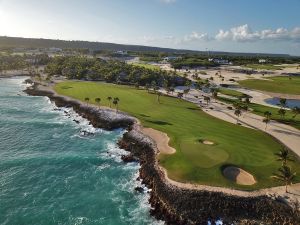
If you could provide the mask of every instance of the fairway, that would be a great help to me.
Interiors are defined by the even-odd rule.
[[[120,98],[119,106],[120,110],[124,111],[138,118],[145,127],[150,127],[167,133],[170,138],[170,145],[176,149],[176,153],[172,155],[160,155],[159,159],[162,166],[167,169],[169,178],[177,181],[228,187],[232,187],[240,189],[255,189],[279,185],[269,177],[280,167],[281,163],[277,161],[274,153],[279,151],[281,145],[268,135],[260,131],[253,130],[223,121],[213,117],[205,113],[199,108],[193,104],[176,98],[161,96],[161,104],[158,103],[156,95],[147,93],[145,90],[138,90],[132,87],[101,83],[91,82],[77,82],[71,81],[57,84],[54,89],[60,94],[69,96],[83,101],[85,97],[90,97],[91,103],[95,103],[94,99],[98,97],[102,99],[101,104],[107,106],[110,104],[106,99],[108,96]],[[240,167],[254,175],[257,181],[256,185],[250,186],[242,186],[225,179],[222,174],[221,167],[225,165],[234,165]],[[199,140],[209,140],[213,142],[213,145],[205,145]],[[300,167],[298,162],[292,164],[294,170],[300,171]]]
[[[277,93],[290,94],[295,94],[300,95],[300,76],[296,77],[296,76],[291,77],[291,81],[288,76],[281,76],[279,77],[267,78],[270,80],[262,80],[252,79],[239,81],[239,84],[247,88],[261,90],[261,91],[265,91]]]

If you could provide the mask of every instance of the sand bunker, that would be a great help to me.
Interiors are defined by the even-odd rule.
[[[223,175],[228,179],[237,183],[237,184],[244,185],[252,185],[256,183],[256,182],[255,178],[251,174],[240,168],[232,166],[227,166],[223,171]]]
[[[206,140],[203,140],[202,143],[206,145],[214,145],[214,142]]]
[[[174,148],[170,147],[168,143],[169,143],[169,138],[166,133],[164,133],[160,131],[150,128],[143,128],[141,129],[142,133],[143,133],[148,136],[154,140],[160,153],[167,154],[172,154],[176,152],[176,151]]]

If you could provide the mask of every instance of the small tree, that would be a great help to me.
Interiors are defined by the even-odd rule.
[[[277,174],[275,173],[273,177],[272,175],[272,178],[280,181],[284,183],[286,188],[285,189],[286,193],[288,193],[288,191],[287,187],[293,183],[295,179],[296,175],[296,172],[293,172],[290,167],[289,167],[285,165],[278,169],[278,173]]]
[[[281,119],[284,119],[285,113],[286,115],[286,110],[284,108],[280,108],[278,111],[278,113],[281,117]]]
[[[100,108],[100,106],[101,98],[95,98],[95,102],[97,103],[99,108]]]
[[[263,119],[263,122],[266,124],[265,129],[266,131],[267,127],[267,126],[270,121],[271,120],[267,117]]]
[[[85,97],[84,101],[85,101],[87,105],[87,107],[90,100],[90,98],[89,97]]]
[[[242,111],[240,109],[236,109],[234,112],[234,113],[237,117],[237,124],[239,120],[239,118],[242,114]]]
[[[292,111],[294,115],[293,116],[294,119],[299,113],[300,115],[300,108],[296,106],[296,107],[293,108]]]
[[[269,111],[265,111],[264,114],[265,117],[269,119],[271,118],[272,113]]]
[[[178,92],[177,95],[177,96],[180,100],[181,98],[182,100],[183,94],[182,92]]]
[[[116,112],[118,112],[118,107],[120,99],[117,97],[116,96],[113,100],[113,104],[114,104],[116,108]]]
[[[290,153],[288,149],[287,148],[283,148],[277,153],[274,154],[279,158],[277,160],[282,162],[283,167],[284,166],[288,164],[286,163],[289,161],[294,161],[290,155]]]
[[[210,101],[210,97],[206,96],[204,96],[204,101],[206,101],[207,105],[208,105]]]
[[[285,98],[280,98],[280,100],[279,100],[281,108],[283,108],[287,105],[286,104],[287,99]]]
[[[109,97],[107,97],[108,102],[109,100],[109,106],[111,109],[111,104],[112,98],[110,95]]]
[[[160,105],[161,101],[160,103],[160,96],[163,94],[161,92],[157,92],[157,100]]]
[[[185,96],[189,93],[190,89],[191,88],[188,88],[183,91]]]

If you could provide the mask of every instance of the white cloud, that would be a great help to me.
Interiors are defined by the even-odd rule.
[[[216,40],[228,40],[242,42],[247,42],[263,40],[285,41],[300,41],[300,27],[297,27],[291,30],[290,30],[283,28],[279,28],[275,30],[269,29],[258,31],[252,31],[252,29],[247,24],[236,27],[234,27],[229,30],[225,31],[221,29],[215,37]]]
[[[191,34],[184,36],[183,40],[181,41],[186,42],[201,41],[209,41],[210,39],[210,38],[207,33],[199,33],[194,31],[194,32],[191,33]]]
[[[161,2],[167,4],[171,4],[176,2],[176,0],[160,0]]]

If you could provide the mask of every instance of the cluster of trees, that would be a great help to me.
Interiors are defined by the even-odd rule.
[[[10,70],[23,69],[28,68],[28,62],[26,62],[26,58],[24,56],[20,56],[16,55],[17,56],[7,55],[0,55],[0,73],[4,72],[2,71]]]
[[[52,76],[53,75],[61,75],[65,76],[69,79],[92,80],[103,80],[109,82],[125,84],[135,84],[140,86],[144,86],[153,82],[156,82],[156,85],[161,86],[165,85],[169,86],[181,85],[185,83],[187,79],[183,77],[179,76],[174,72],[170,72],[162,70],[154,70],[142,67],[127,64],[123,62],[111,60],[103,60],[94,58],[80,57],[76,56],[74,57],[56,57],[52,58],[45,68],[45,72]]]
[[[49,59],[48,55],[44,54],[34,55],[25,55],[27,54],[22,55],[18,55],[4,54],[5,55],[0,55],[0,73],[4,72],[7,70],[19,70],[26,69],[31,70],[31,66],[33,66],[44,65],[48,63],[50,59]]]
[[[184,57],[177,59],[171,62],[172,67],[176,69],[180,69],[184,67],[194,68],[197,67],[210,67],[218,65],[213,62],[209,62],[207,58],[207,57],[200,56],[196,57],[184,56]]]

